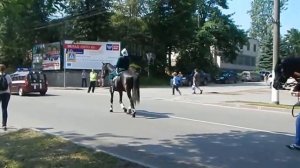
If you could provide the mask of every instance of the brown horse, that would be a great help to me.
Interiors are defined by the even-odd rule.
[[[113,112],[113,103],[114,91],[120,92],[119,93],[119,102],[121,106],[125,113],[132,114],[132,117],[135,117],[136,113],[135,109],[135,105],[140,102],[139,80],[139,76],[138,73],[129,70],[127,71],[123,71],[120,75],[114,82],[110,81],[110,90],[111,98],[110,100],[111,104],[110,108],[110,112]],[[111,73],[115,71],[115,67],[109,63],[103,63],[102,68],[102,78],[104,78]],[[123,92],[126,92],[130,102],[130,105],[127,110],[124,105],[122,101]]]

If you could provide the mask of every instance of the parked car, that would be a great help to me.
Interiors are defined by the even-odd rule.
[[[224,71],[222,72],[218,75],[215,77],[215,82],[218,83],[222,83],[226,84],[231,83],[237,83],[239,81],[239,77],[238,77],[237,73],[230,71]]]
[[[25,95],[26,93],[39,92],[41,96],[42,95],[45,95],[47,91],[48,87],[48,84],[46,76],[43,72],[39,71],[36,71],[27,70],[23,71],[18,71],[12,74],[11,75],[12,81],[12,85],[11,92],[19,94],[21,96]]]
[[[296,85],[297,83],[297,82],[294,78],[290,77],[283,86],[284,87],[292,87]],[[273,78],[271,72],[268,76],[267,81],[266,82],[268,86],[270,86],[271,89],[272,87]]]
[[[199,71],[200,77],[200,85],[206,86],[210,81],[211,83],[211,76],[210,74],[205,72],[202,70]],[[184,76],[186,78],[182,81],[184,81],[183,84],[185,86],[192,86],[193,82],[193,77],[194,73],[193,71],[190,75]]]
[[[262,80],[262,78],[260,74],[256,72],[247,71],[243,71],[241,74],[241,81],[246,82],[258,82]]]

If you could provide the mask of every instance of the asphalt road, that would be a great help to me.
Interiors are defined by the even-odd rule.
[[[187,167],[254,168],[264,168],[299,167],[300,161],[300,151],[291,151],[284,146],[294,141],[295,119],[291,117],[289,110],[265,109],[239,106],[239,101],[271,102],[270,89],[262,83],[240,83],[233,85],[210,85],[203,88],[205,92],[201,95],[191,95],[191,88],[181,88],[183,95],[171,95],[171,88],[141,88],[141,102],[137,107],[137,115],[135,119],[128,115],[123,113],[118,102],[118,97],[115,93],[114,113],[109,112],[109,96],[107,88],[97,88],[95,93],[88,94],[86,89],[62,88],[50,88],[47,96],[32,95],[21,97],[16,95],[12,96],[9,108],[9,115],[8,124],[11,130],[15,128],[32,128],[53,134],[61,136],[74,142],[152,167]],[[297,101],[296,97],[291,97],[288,91],[280,91],[280,102],[284,104],[292,104]],[[128,106],[128,101],[126,95],[123,102]]]

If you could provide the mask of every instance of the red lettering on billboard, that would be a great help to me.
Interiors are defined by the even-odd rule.
[[[101,47],[101,45],[94,45],[80,44],[64,44],[64,48],[67,49],[82,49],[95,50],[99,50]]]
[[[114,51],[118,51],[119,49],[119,44],[114,44],[113,43],[112,48]]]

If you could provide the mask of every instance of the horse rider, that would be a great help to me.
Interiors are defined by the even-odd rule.
[[[122,49],[121,54],[117,61],[116,66],[116,70],[112,76],[112,82],[115,83],[115,80],[120,76],[123,71],[127,71],[129,68],[129,60],[128,53],[126,47]]]

